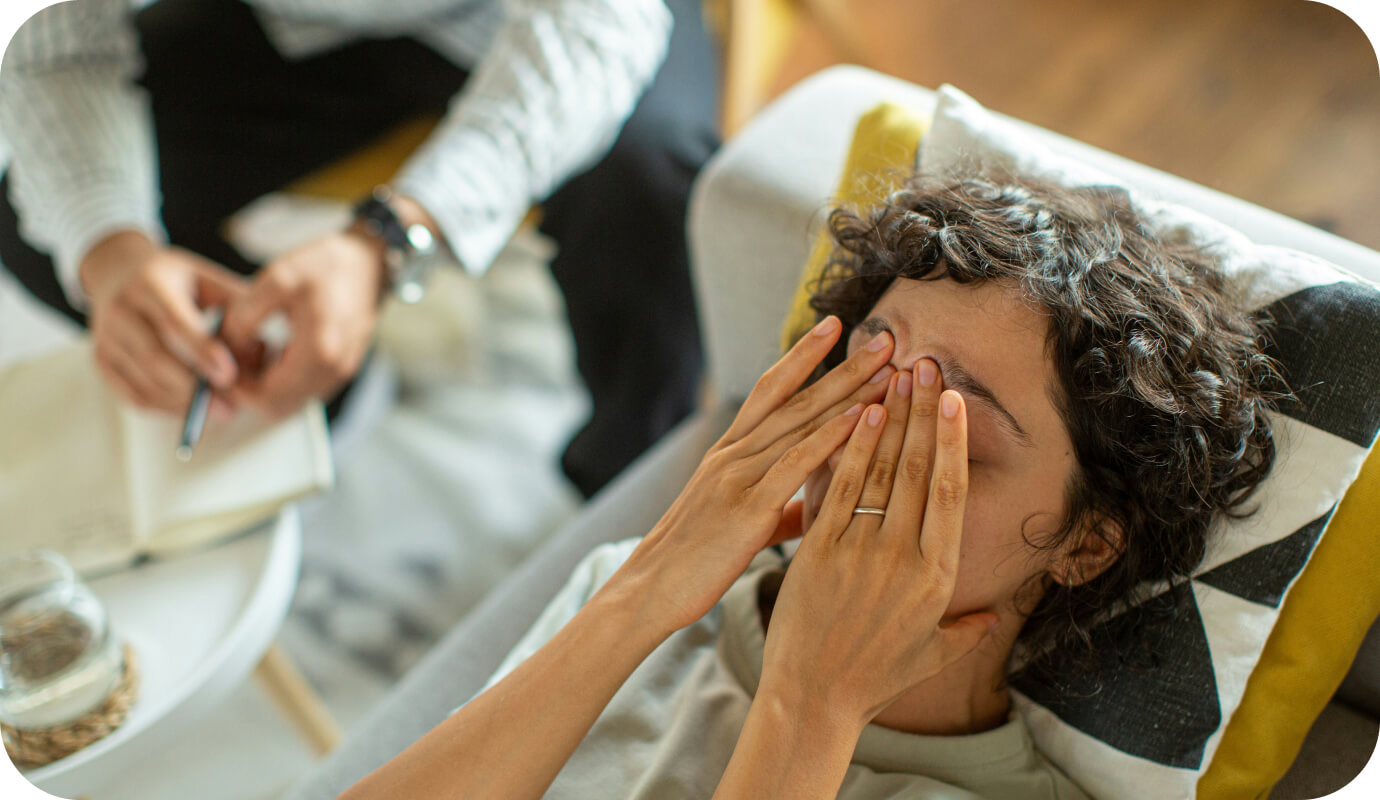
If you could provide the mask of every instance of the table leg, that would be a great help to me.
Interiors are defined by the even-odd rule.
[[[280,645],[276,641],[268,650],[255,670],[255,675],[281,713],[288,718],[307,740],[317,755],[325,755],[336,747],[342,736],[341,730],[322,701]]]

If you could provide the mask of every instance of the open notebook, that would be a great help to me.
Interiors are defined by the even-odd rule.
[[[270,516],[289,501],[332,486],[333,472],[323,410],[316,401],[286,420],[269,424],[248,410],[225,422],[209,421],[192,459],[185,464],[174,457],[182,419],[128,408],[106,387],[95,368],[88,343],[84,341],[0,371],[0,555],[33,547],[55,549],[68,557],[78,571],[88,574],[124,565],[141,554],[159,554],[200,545],[234,534]]]

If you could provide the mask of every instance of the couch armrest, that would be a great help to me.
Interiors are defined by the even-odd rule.
[[[1312,726],[1293,765],[1269,794],[1270,800],[1304,800],[1328,796],[1350,783],[1366,766],[1376,746],[1380,722],[1375,718],[1334,700],[1322,712]]]

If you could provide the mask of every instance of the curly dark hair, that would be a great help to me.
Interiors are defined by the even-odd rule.
[[[848,335],[868,314],[895,279],[1009,282],[1050,319],[1046,348],[1059,380],[1052,399],[1073,442],[1077,466],[1065,490],[1067,515],[1054,532],[1029,543],[1040,548],[1059,548],[1075,535],[1099,535],[1120,553],[1112,567],[1078,586],[1051,585],[1030,613],[1018,641],[1033,670],[1054,649],[1092,666],[1090,630],[1113,609],[1144,599],[1147,587],[1169,587],[1168,596],[1184,596],[1188,578],[1203,558],[1210,525],[1218,515],[1245,516],[1245,502],[1274,464],[1275,449],[1267,413],[1284,386],[1277,366],[1263,351],[1268,320],[1232,306],[1217,259],[1191,243],[1157,239],[1124,190],[1110,186],[1066,188],[1032,177],[970,164],[950,178],[914,175],[882,205],[861,215],[841,207],[832,211],[827,222],[836,247],[813,293],[812,306],[819,316],[837,314],[845,334],[820,370],[842,361]]]

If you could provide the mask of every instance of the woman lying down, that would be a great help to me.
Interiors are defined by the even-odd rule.
[[[1079,653],[1092,620],[1149,581],[1183,580],[1202,557],[1209,524],[1218,514],[1237,514],[1275,458],[1262,386],[1276,380],[1257,321],[1227,304],[1221,271],[1204,253],[1151,237],[1123,193],[1103,188],[1061,189],[1026,178],[978,171],[945,181],[918,176],[867,217],[836,209],[829,220],[837,250],[813,305],[822,318],[761,379],[669,510],[644,538],[596,549],[483,692],[343,796],[356,798],[1055,798],[1084,797],[1080,789],[1039,754],[1009,700],[1005,677],[1017,663],[1031,670],[1052,650]],[[802,539],[788,562],[770,545]]]

